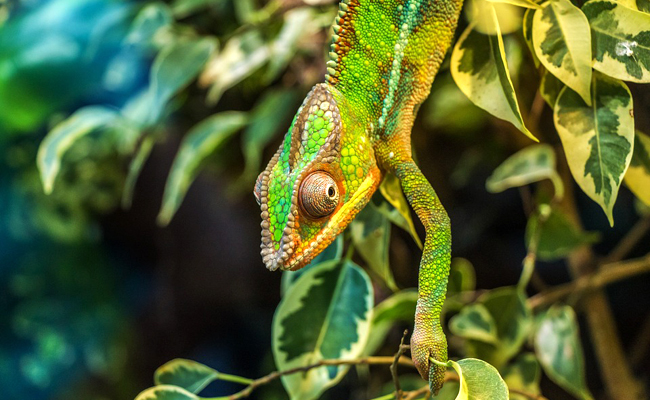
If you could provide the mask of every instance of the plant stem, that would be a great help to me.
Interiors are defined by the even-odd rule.
[[[219,373],[217,379],[219,380],[226,381],[243,384],[244,385],[248,385],[252,383],[254,381],[251,379],[242,377],[234,375]]]

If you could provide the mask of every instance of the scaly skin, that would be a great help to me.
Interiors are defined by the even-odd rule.
[[[447,344],[439,319],[448,279],[451,243],[449,219],[435,192],[412,159],[410,133],[419,106],[428,96],[431,84],[452,39],[463,0],[343,0],[333,26],[333,36],[325,83],[314,87],[299,110],[280,148],[256,183],[255,193],[262,209],[262,257],[268,269],[296,270],[303,267],[331,243],[367,203],[385,175],[390,172],[397,177],[409,202],[425,227],[426,236],[419,274],[419,294],[410,351],[416,367],[435,393],[442,385],[445,369],[429,362],[430,357],[443,362],[447,361]]]

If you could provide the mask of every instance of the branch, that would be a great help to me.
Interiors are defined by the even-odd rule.
[[[427,396],[431,394],[430,390],[428,385],[419,389],[405,393],[403,400],[413,400],[423,395]],[[541,394],[537,394],[518,389],[509,388],[509,393],[520,395],[525,397],[531,400],[549,400]],[[454,381],[458,382],[459,378],[457,374],[447,372],[444,379],[444,382]]]
[[[312,369],[327,366],[356,365],[391,365],[395,362],[395,358],[390,356],[384,357],[370,357],[347,360],[336,359],[322,360],[316,363],[302,367],[298,367],[282,371],[276,371],[253,381],[245,388],[239,392],[229,396],[215,398],[206,400],[234,400],[246,398],[257,388],[278,379],[283,376],[294,374],[302,372],[306,372]],[[414,367],[413,361],[406,357],[399,357],[399,364],[407,366]]]
[[[582,276],[572,282],[558,286],[535,295],[528,299],[528,303],[533,309],[549,305],[569,295],[577,292],[592,291],[603,287],[611,283],[629,278],[644,273],[650,272],[650,253],[644,257],[626,261],[611,263],[603,265],[601,269],[596,272]]]
[[[404,340],[408,333],[408,330],[404,330],[400,343],[398,350],[395,355],[393,362],[390,367],[390,371],[392,376],[395,387],[395,391],[397,400],[401,400],[402,396],[402,392],[399,380],[397,373],[397,368],[399,361],[403,354],[403,352],[409,347],[404,345]]]
[[[646,217],[639,220],[627,233],[605,259],[604,263],[613,263],[624,259],[634,248],[639,241],[644,238],[647,232],[650,231],[650,217]]]

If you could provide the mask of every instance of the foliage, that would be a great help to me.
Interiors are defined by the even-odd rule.
[[[559,386],[579,398],[589,398],[577,318],[572,307],[559,301],[546,310],[533,307],[525,290],[538,260],[564,260],[577,250],[598,240],[598,235],[583,229],[575,212],[567,209],[568,186],[574,183],[603,210],[610,225],[614,226],[614,208],[623,181],[643,205],[650,206],[650,137],[635,129],[635,100],[626,82],[650,84],[650,6],[644,1],[474,0],[467,7],[467,26],[463,26],[447,63],[456,88],[443,75],[439,78],[450,95],[442,101],[434,91],[430,103],[451,111],[465,110],[484,119],[467,105],[469,101],[505,123],[498,126],[525,134],[511,138],[519,150],[496,168],[485,184],[493,194],[512,188],[534,191],[524,242],[528,250],[519,284],[488,290],[476,297],[473,266],[468,260],[454,259],[445,310],[455,344],[449,366],[459,378],[459,391],[441,395],[459,399],[488,398],[495,399],[538,394],[541,370]],[[131,88],[126,100],[107,105],[99,98],[55,122],[39,146],[37,164],[44,190],[53,199],[66,196],[57,205],[78,206],[80,193],[121,168],[114,165],[123,160],[130,165],[111,180],[113,187],[96,207],[79,207],[78,218],[91,221],[90,212],[105,213],[117,207],[117,198],[129,207],[137,179],[156,144],[164,141],[170,115],[185,107],[197,81],[204,102],[221,105],[231,89],[254,92],[270,87],[251,110],[225,110],[200,118],[184,135],[168,176],[158,224],[169,225],[194,180],[205,167],[218,165],[228,158],[225,145],[243,130],[241,144],[244,161],[235,190],[251,189],[264,156],[263,150],[285,127],[305,87],[322,77],[304,67],[293,85],[279,83],[292,62],[309,57],[321,62],[322,50],[312,45],[334,18],[336,7],[330,2],[307,2],[291,10],[276,0],[259,7],[255,1],[176,0],[171,6],[155,0],[139,6],[121,41],[153,60],[146,73],[146,86]],[[391,224],[407,232],[418,246],[422,246],[408,206],[394,177],[389,177],[349,229],[349,250],[344,257],[341,237],[303,271],[283,273],[282,298],[273,320],[273,352],[277,369],[300,371],[280,376],[291,399],[315,399],[342,380],[354,362],[376,354],[397,325],[411,326],[417,294],[408,288],[402,291],[391,269]],[[251,380],[222,373],[190,360],[174,360],[156,370],[155,386],[142,392],[136,400],[195,400],[211,381],[225,380],[253,387]],[[66,109],[62,101],[44,101],[28,115],[7,112],[1,123],[14,135],[34,129],[56,110]],[[70,188],[68,176],[82,160],[74,155],[90,143],[99,143],[110,155],[84,152],[98,172],[82,189]],[[208,35],[191,25],[192,18],[207,9],[230,10],[234,23],[218,34]],[[544,130],[523,104],[537,98],[549,105],[556,132]],[[460,124],[439,111],[426,115],[439,124]],[[21,89],[26,79],[3,79],[0,83]],[[48,229],[72,233],[53,222]],[[7,45],[7,53],[18,54],[22,49]],[[364,263],[365,269],[353,261],[355,252]],[[519,81],[534,81],[533,90]],[[568,167],[573,181],[562,174]]]

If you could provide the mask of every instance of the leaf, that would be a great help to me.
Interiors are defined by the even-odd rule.
[[[226,44],[222,52],[216,57],[211,60],[200,77],[199,81],[204,86],[211,86],[208,95],[208,101],[212,104],[216,104],[219,100],[224,92],[238,83],[262,67],[268,60],[271,54],[268,45],[265,44],[261,36],[260,32],[253,30],[232,37]]]
[[[468,358],[456,362],[450,361],[451,365],[458,374],[460,379],[460,390],[455,400],[480,400],[484,399],[497,400],[508,400],[508,387],[495,368],[484,361],[478,359]]]
[[[521,15],[522,13],[519,7],[528,0],[474,0],[467,3],[466,12],[469,23],[473,26],[475,30],[483,34],[491,35],[502,34],[506,35],[517,31],[521,26],[522,20]],[[516,5],[512,5],[515,2],[521,3]]]
[[[452,259],[450,268],[449,281],[447,287],[447,297],[466,291],[474,290],[476,285],[476,277],[474,268],[471,262],[464,258],[456,257]]]
[[[154,378],[155,385],[171,385],[180,387],[192,393],[197,394],[210,383],[218,378],[219,374],[216,370],[194,361],[185,359],[174,359],[164,364],[155,371]]]
[[[394,218],[393,213],[385,214],[392,222],[409,233],[422,250],[423,245],[415,228],[411,215],[411,209],[402,191],[400,181],[392,174],[388,173],[385,176],[379,188],[381,194],[397,211],[402,218]],[[385,212],[381,209],[380,207],[380,212]]]
[[[297,98],[296,93],[291,90],[267,90],[260,101],[256,104],[251,114],[250,122],[243,134],[242,139],[242,145],[245,162],[245,169],[240,180],[243,185],[249,186],[255,179],[261,165],[262,151],[278,132],[283,127],[288,126],[288,123],[293,115]]]
[[[137,180],[143,167],[150,155],[156,140],[153,136],[149,135],[143,139],[138,150],[129,165],[128,173],[126,178],[122,195],[122,208],[130,208],[132,203],[133,194]]]
[[[459,314],[455,315],[450,321],[449,327],[452,333],[460,337],[467,339],[471,339],[494,344],[498,343],[497,331],[495,322],[488,310],[481,303],[475,303],[464,307]]]
[[[120,117],[118,112],[102,106],[88,106],[79,109],[66,119],[54,127],[47,135],[40,144],[37,157],[37,164],[39,169],[44,190],[46,194],[52,193],[55,181],[61,167],[61,161],[65,154],[78,139],[99,129],[106,129],[115,126],[119,121]]]
[[[642,83],[650,83],[650,14],[628,8],[615,2],[606,0],[593,0],[586,3],[582,8],[590,23],[592,35],[592,48],[594,60],[593,68],[612,77],[624,80]]]
[[[361,355],[368,339],[373,303],[373,289],[369,278],[363,270],[348,260],[337,263],[328,263],[309,270],[291,287],[282,299],[276,311],[273,322],[272,346],[277,368],[283,370],[309,365],[324,359],[354,359]],[[328,366],[312,369],[305,373],[283,376],[282,381],[292,399],[311,400],[318,398],[326,389],[336,384],[345,374],[350,366]]]
[[[625,183],[636,196],[640,200],[648,206],[650,206],[650,137],[638,131],[637,130],[634,143],[634,150],[630,165],[625,175]]]
[[[561,198],[563,194],[563,187],[562,182],[556,170],[556,159],[554,151],[550,145],[544,144],[533,144],[521,150],[507,159],[498,167],[486,181],[486,187],[489,192],[498,193],[510,188],[523,186],[546,179],[550,179],[554,184],[557,198]]]
[[[157,32],[172,25],[173,19],[171,11],[167,5],[160,2],[156,2],[144,6],[137,14],[125,39],[125,43],[140,46],[144,43],[151,42]]]
[[[522,27],[522,33],[525,41],[529,49],[534,63],[536,68],[539,68],[540,62],[536,55],[533,43],[532,35],[533,29],[533,18],[535,13],[535,9],[527,9],[524,14],[523,18]]]
[[[318,255],[307,265],[301,269],[296,271],[282,271],[281,288],[281,292],[283,296],[286,293],[291,285],[295,283],[305,272],[311,268],[326,262],[333,261],[338,261],[341,259],[343,251],[343,238],[339,235],[329,246]]]
[[[200,164],[211,154],[227,139],[247,123],[246,113],[230,111],[217,114],[207,118],[193,127],[182,141],[178,152],[175,158],[168,177],[163,197],[162,205],[157,222],[161,225],[167,225],[171,220],[182,202],[189,187],[198,174]]]
[[[495,3],[505,3],[513,5],[530,9],[539,9],[540,5],[531,0],[486,0]]]
[[[496,346],[477,346],[472,350],[477,354],[481,354],[481,358],[488,358],[492,364],[500,368],[506,364],[513,356],[517,354],[524,343],[532,326],[532,313],[523,293],[514,287],[502,287],[490,291],[479,298],[478,302],[488,310],[494,321],[497,329],[498,342]]]
[[[550,107],[554,108],[555,105],[560,92],[564,88],[564,84],[553,75],[549,72],[545,70],[542,75],[540,86],[540,94]]]
[[[584,372],[584,359],[578,332],[578,326],[575,314],[571,307],[557,305],[550,308],[542,317],[536,328],[535,339],[535,352],[546,374],[556,383],[563,388],[582,399],[591,399],[592,397],[586,386]]]
[[[159,119],[166,104],[174,95],[190,83],[202,69],[216,48],[216,42],[212,39],[205,38],[192,40],[179,40],[167,46],[161,50],[155,59],[151,69],[149,93],[150,108],[149,121],[155,121]]]
[[[223,7],[227,4],[228,0],[174,0],[172,7],[174,15],[178,18],[184,18],[196,13],[202,9],[207,8],[211,6],[216,6]]]
[[[390,329],[398,322],[402,322],[406,323],[410,326],[413,324],[418,294],[415,289],[406,289],[392,295],[374,308],[369,338],[363,353],[364,356],[369,356],[375,353],[383,343]]]
[[[613,226],[612,211],[623,176],[631,160],[634,131],[634,120],[632,116],[632,98],[628,88],[625,84],[599,73],[594,73],[592,85],[592,105],[588,106],[576,93],[567,88],[562,90],[554,109],[554,119],[567,159],[573,177],[584,192],[602,207],[611,225]]]
[[[319,28],[313,23],[314,15],[314,9],[307,7],[303,7],[284,13],[284,23],[280,32],[276,38],[271,44],[269,49],[270,53],[269,60],[269,64],[265,76],[265,81],[269,83],[276,79],[282,70],[288,65],[295,53],[299,41],[316,32]]]
[[[199,400],[200,398],[180,387],[169,385],[160,385],[162,386],[157,386],[147,389],[136,396],[135,400]]]
[[[636,8],[640,11],[647,13],[650,13],[650,0],[636,0]]]
[[[503,377],[509,389],[517,389],[532,394],[538,395],[541,393],[539,386],[541,378],[541,371],[539,363],[533,353],[523,353],[515,361],[504,368],[503,373]],[[511,400],[528,400],[530,397],[517,394],[511,392],[510,397]]]
[[[463,93],[475,104],[498,118],[508,121],[533,140],[538,141],[528,130],[525,126],[521,115],[510,76],[508,71],[503,42],[496,19],[496,15],[490,3],[486,8],[496,31],[498,35],[486,35],[479,33],[470,25],[461,36],[454,48],[451,58],[451,70],[454,80]]]
[[[592,71],[591,66],[591,40],[589,24],[585,16],[580,9],[572,5],[569,0],[552,0],[547,2],[534,14],[532,35],[535,53],[545,68],[566,85],[581,95],[587,104],[590,104],[590,88]]]
[[[393,291],[398,290],[393,277],[389,262],[390,228],[390,221],[373,206],[363,208],[351,223],[350,228],[351,237],[356,250],[367,263],[371,270],[377,274],[386,284]]]
[[[562,211],[556,208],[551,208],[551,212],[542,226],[541,229],[537,251],[538,258],[544,261],[552,261],[564,258],[570,254],[572,250],[584,244],[593,243],[598,241],[599,237],[599,233],[590,233],[584,232],[569,220]],[[539,227],[540,214],[536,213],[529,218],[526,230],[526,241],[528,247],[534,233]]]

